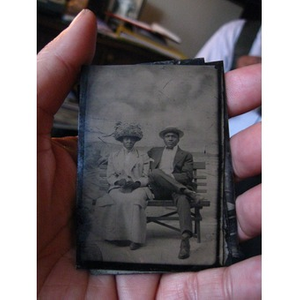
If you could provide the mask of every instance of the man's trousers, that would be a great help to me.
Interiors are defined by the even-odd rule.
[[[183,192],[187,187],[175,180],[172,176],[168,175],[159,169],[155,169],[149,174],[150,183],[150,187],[154,195],[156,200],[173,199],[174,203],[177,207],[177,211],[179,216],[179,222],[181,233],[188,232],[192,237],[192,223],[190,207],[190,203],[188,198]]]

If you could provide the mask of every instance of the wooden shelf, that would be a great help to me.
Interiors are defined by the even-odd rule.
[[[92,64],[103,65],[111,65],[134,64],[168,60],[173,59],[171,58],[144,47],[135,45],[129,42],[123,41],[98,33],[97,39],[96,50]],[[37,39],[38,52],[47,44],[69,25],[69,23],[63,21],[58,17],[41,14],[38,14],[37,23]]]

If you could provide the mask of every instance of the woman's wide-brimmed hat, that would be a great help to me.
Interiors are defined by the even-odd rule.
[[[159,135],[162,138],[164,138],[165,134],[170,133],[170,132],[173,133],[177,134],[180,139],[184,134],[183,131],[182,131],[176,127],[168,126],[170,127],[167,127],[160,132]]]
[[[114,135],[115,139],[119,141],[122,141],[123,137],[133,137],[137,139],[137,141],[142,139],[143,135],[143,133],[139,124],[135,123],[129,123],[117,122],[115,126],[115,130]]]

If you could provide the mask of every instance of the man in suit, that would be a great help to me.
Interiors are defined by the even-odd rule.
[[[155,147],[149,150],[148,154],[151,159],[150,165],[149,184],[156,200],[173,199],[178,211],[181,234],[181,243],[178,258],[183,259],[190,257],[190,247],[189,240],[192,235],[192,224],[190,208],[190,201],[196,203],[203,199],[202,197],[193,190],[193,158],[192,154],[181,149],[178,145],[180,139],[184,134],[181,130],[175,127],[167,127],[158,134],[164,141],[165,147]]]

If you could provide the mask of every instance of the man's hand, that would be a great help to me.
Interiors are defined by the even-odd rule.
[[[90,11],[85,10],[75,20],[69,28],[38,54],[38,75],[38,191],[38,293],[40,299],[82,299],[86,298],[97,299],[186,299],[260,299],[261,291],[261,264],[260,257],[255,257],[225,268],[212,269],[195,273],[127,275],[113,276],[91,276],[87,271],[75,269],[74,235],[75,231],[73,216],[75,200],[77,143],[75,138],[51,139],[50,135],[54,115],[77,79],[81,66],[90,62],[94,53],[96,33],[96,18]],[[226,75],[226,80],[229,114],[233,116],[250,110],[260,105],[261,83],[261,70],[259,64],[232,71]],[[232,137],[231,143],[234,172],[237,178],[245,178],[258,174],[261,164],[260,123]],[[246,240],[260,234],[261,224],[261,190],[258,186],[237,197],[238,232],[240,240]]]

